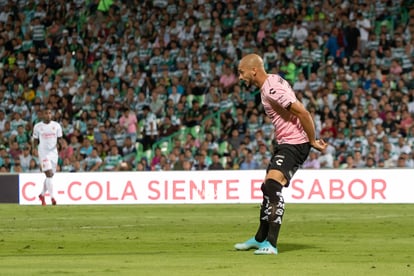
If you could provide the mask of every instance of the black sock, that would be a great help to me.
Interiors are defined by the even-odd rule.
[[[261,242],[263,242],[266,238],[268,234],[269,230],[269,226],[267,214],[266,213],[268,201],[265,199],[264,199],[261,205],[260,212],[260,220],[259,227],[255,236],[256,241]],[[264,185],[263,183],[262,186],[262,190],[263,192]]]
[[[267,179],[265,183],[266,188],[265,189],[268,194],[267,194],[269,202],[268,203],[268,207],[266,211],[268,219],[268,230],[267,239],[272,245],[276,247],[284,213],[285,207],[284,200],[282,194],[281,194],[283,186],[275,180],[271,179]]]

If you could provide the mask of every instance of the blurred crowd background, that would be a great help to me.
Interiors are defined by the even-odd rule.
[[[318,137],[325,139],[330,145],[325,152],[312,152],[303,167],[307,169],[328,168],[414,168],[414,71],[414,1],[364,0],[332,1],[261,1],[159,0],[149,1],[127,0],[0,0],[0,173],[39,172],[37,150],[30,145],[33,125],[40,120],[42,110],[47,107],[53,110],[55,120],[62,124],[64,138],[59,155],[59,172],[132,170],[136,171],[247,169],[266,169],[271,154],[274,128],[261,107],[259,89],[239,82],[237,72],[238,60],[246,53],[261,54],[267,72],[280,74],[290,82],[297,95],[313,116]]]

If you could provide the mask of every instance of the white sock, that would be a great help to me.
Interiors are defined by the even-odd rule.
[[[43,188],[41,194],[42,195],[44,196],[45,192],[46,194],[47,188],[47,178],[46,178],[43,183]]]
[[[49,192],[51,198],[54,198],[53,191],[53,183],[52,179],[54,178],[50,177],[47,177],[46,179],[46,183],[47,189]]]

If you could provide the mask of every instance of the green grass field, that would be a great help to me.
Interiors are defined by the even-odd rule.
[[[279,241],[279,256],[254,256],[253,251],[241,252],[233,251],[233,244],[245,240],[255,233],[257,225],[258,205],[137,205],[99,206],[24,206],[4,204],[0,206],[0,275],[212,275],[394,275],[414,275],[414,205],[324,205],[288,204]]]

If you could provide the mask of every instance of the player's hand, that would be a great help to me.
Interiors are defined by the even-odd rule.
[[[312,142],[311,141],[311,146],[315,149],[319,151],[325,150],[328,145],[325,141],[321,139],[318,139],[316,140]]]

